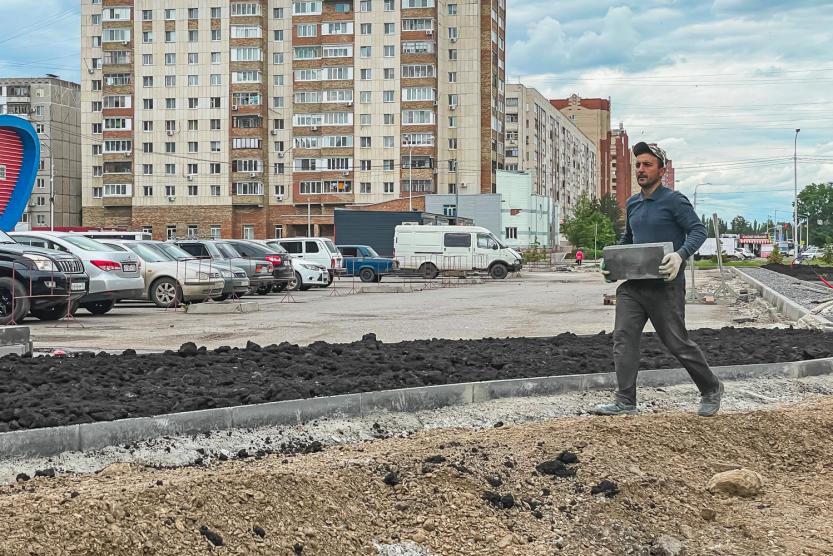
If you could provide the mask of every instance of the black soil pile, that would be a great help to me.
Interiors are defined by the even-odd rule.
[[[243,349],[225,347],[209,350],[188,345],[182,351],[145,355],[82,354],[64,358],[8,356],[0,360],[0,432],[129,418],[222,407],[390,389],[467,382],[613,371],[611,334],[582,336],[566,333],[554,337],[465,340],[424,340],[384,344],[368,333],[361,341],[347,344],[314,343],[304,348],[290,343]],[[712,366],[724,365],[783,362],[833,357],[833,335],[817,331],[782,329],[771,330],[726,328],[693,330],[690,335],[700,345]],[[652,333],[643,335],[641,369],[660,369],[680,366]]]
[[[823,277],[829,282],[833,283],[833,268],[829,267],[825,267],[815,266],[810,263],[799,265],[769,264],[763,266],[763,268],[801,280],[819,282],[819,275]]]

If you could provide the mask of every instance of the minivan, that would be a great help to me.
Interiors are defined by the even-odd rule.
[[[487,271],[493,279],[504,279],[511,272],[519,271],[522,267],[522,258],[520,254],[504,244],[486,228],[475,226],[423,225],[406,223],[395,227],[394,248],[394,257],[398,262],[401,270],[417,271],[423,278],[430,279],[436,278],[443,271],[450,272]]]

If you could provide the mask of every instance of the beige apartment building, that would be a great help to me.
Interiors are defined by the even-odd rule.
[[[38,228],[79,226],[81,222],[81,157],[80,138],[79,85],[48,74],[44,77],[0,78],[0,114],[10,114],[29,120],[37,131],[41,145],[41,158],[32,194],[20,224]]]
[[[495,190],[497,169],[503,167],[505,0],[442,2],[434,0],[349,0],[224,2],[217,0],[82,0],[82,95],[83,225],[150,231],[157,238],[191,235],[203,237],[266,237],[304,235],[333,235],[333,208],[439,193],[473,194]]]
[[[572,215],[575,204],[583,194],[595,198],[598,194],[597,189],[600,160],[597,144],[580,130],[569,117],[558,110],[538,90],[519,84],[508,84],[506,94],[506,170],[528,172],[532,177],[533,193],[551,198],[558,207],[561,220]]]

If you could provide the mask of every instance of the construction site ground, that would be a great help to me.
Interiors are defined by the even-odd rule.
[[[833,554],[833,448],[828,439],[833,426],[833,375],[802,378],[758,378],[727,382],[723,413],[709,419],[696,417],[697,392],[692,384],[640,389],[639,416],[610,418],[588,416],[587,409],[610,398],[610,392],[595,390],[545,397],[505,399],[415,413],[380,413],[353,419],[323,419],[297,426],[217,431],[209,434],[161,438],[84,453],[72,452],[48,458],[0,459],[0,555],[218,554],[423,556],[470,555],[636,554],[654,556],[778,554]],[[36,324],[36,346],[148,350],[175,349],[186,340],[208,346],[281,343],[349,342],[373,331],[385,342],[415,339],[550,336],[563,332],[594,334],[612,328],[614,306],[602,305],[603,295],[613,293],[617,285],[600,283],[598,272],[583,271],[567,273],[528,273],[519,279],[408,293],[331,296],[328,290],[312,291],[297,304],[280,303],[280,296],[263,299],[260,313],[221,317],[183,314],[144,307],[120,308],[104,318],[82,317],[77,324]],[[688,328],[735,326],[783,327],[789,325],[761,300],[688,305]],[[760,474],[763,486],[742,496],[709,492],[706,486],[715,473],[741,468]],[[697,272],[700,291],[717,289],[717,273]],[[746,286],[732,280],[735,291]]]
[[[117,350],[128,348],[154,351],[177,348],[188,341],[211,348],[223,345],[243,346],[250,340],[261,345],[286,341],[303,345],[318,341],[339,343],[359,340],[365,333],[372,332],[383,342],[433,338],[466,339],[490,337],[522,337],[551,336],[564,332],[591,334],[612,329],[615,306],[603,304],[604,294],[614,294],[617,284],[604,284],[597,270],[587,269],[574,272],[525,272],[519,277],[451,287],[457,280],[451,279],[426,282],[419,280],[386,279],[379,285],[380,291],[396,291],[400,288],[415,289],[404,293],[351,293],[364,285],[345,278],[336,282],[337,290],[316,288],[287,297],[282,294],[244,298],[260,304],[260,311],[241,314],[188,314],[180,310],[160,309],[148,303],[123,303],[104,316],[92,316],[82,309],[72,321],[40,322],[29,319],[25,324],[31,328],[36,347]],[[718,328],[732,324],[739,318],[754,326],[763,326],[778,322],[763,302],[742,303],[720,301],[713,305],[692,304],[687,307],[688,328]],[[701,292],[717,288],[717,271],[697,271],[697,284]],[[734,280],[737,289],[745,286]]]

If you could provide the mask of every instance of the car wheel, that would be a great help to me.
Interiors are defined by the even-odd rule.
[[[496,279],[505,279],[508,274],[508,270],[507,266],[501,263],[498,263],[492,266],[490,270],[490,274],[491,278]]]
[[[333,284],[334,279],[332,275],[328,272],[327,275],[327,283],[318,285],[318,287],[322,288],[326,288]]]
[[[422,278],[427,279],[434,279],[439,275],[439,271],[436,266],[432,263],[423,263],[419,268],[419,273]]]
[[[262,296],[266,295],[272,291],[272,286],[270,285],[268,286],[262,286],[258,288],[256,292],[257,294]]]
[[[296,271],[294,274],[294,278],[288,282],[287,286],[290,291],[297,291],[302,288],[303,283],[300,274]]]
[[[362,282],[366,282],[366,283],[378,281],[375,273],[372,269],[368,268],[364,268],[360,270],[359,276]]]
[[[59,303],[57,304],[45,307],[33,307],[31,310],[31,315],[42,321],[51,321],[58,320],[68,315],[68,303]]]
[[[227,293],[225,293],[217,297],[216,297],[211,298],[215,301],[224,301],[229,298],[229,294]]]
[[[272,291],[278,293],[279,293],[287,289],[287,282],[282,282],[274,284]]]
[[[113,307],[115,302],[111,300],[104,301],[100,301],[91,303],[85,303],[80,306],[85,309],[89,312],[94,315],[101,315],[105,314],[110,311]]]
[[[30,302],[26,297],[26,291],[23,285],[19,281],[5,277],[0,279],[0,325],[6,325],[12,323],[21,323],[29,311]]]
[[[166,277],[159,279],[153,283],[150,289],[150,300],[158,307],[163,308],[178,307],[183,297],[181,289],[177,281]]]

